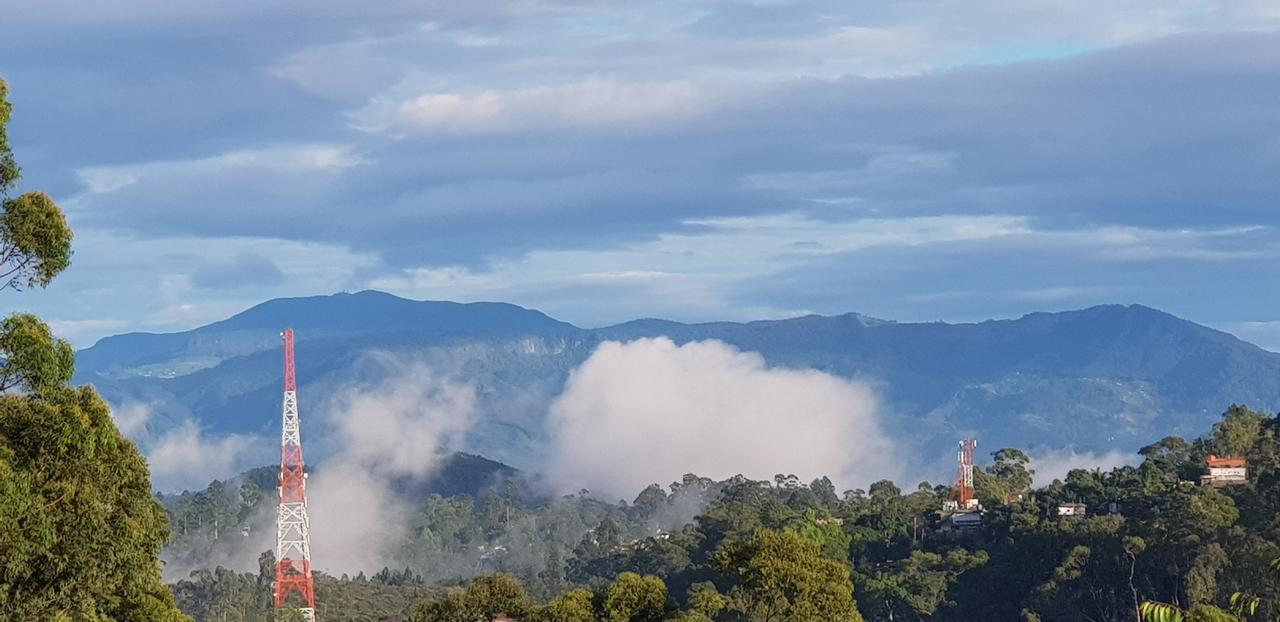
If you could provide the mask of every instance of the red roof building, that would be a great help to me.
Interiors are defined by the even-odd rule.
[[[1242,457],[1221,457],[1211,454],[1206,459],[1206,463],[1211,468],[1247,468],[1247,460]]]
[[[1206,459],[1209,473],[1201,477],[1201,484],[1218,487],[1239,484],[1244,484],[1248,482],[1247,461],[1244,457],[1221,457],[1214,455],[1209,455]]]

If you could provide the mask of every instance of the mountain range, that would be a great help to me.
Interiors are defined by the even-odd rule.
[[[535,467],[545,445],[547,408],[575,369],[603,342],[665,336],[677,343],[713,339],[762,355],[770,366],[817,370],[870,383],[879,395],[886,433],[913,448],[936,453],[965,435],[982,439],[984,447],[1069,447],[1084,450],[1134,449],[1167,432],[1193,436],[1205,432],[1230,403],[1244,403],[1273,412],[1280,407],[1280,356],[1224,333],[1141,305],[1111,305],[974,323],[900,323],[855,314],[747,322],[680,323],[649,318],[596,329],[581,328],[511,304],[414,301],[375,291],[267,301],[225,320],[183,332],[164,334],[132,333],[105,338],[79,353],[76,382],[95,384],[112,405],[144,403],[152,414],[145,426],[151,435],[192,420],[208,433],[272,436],[277,428],[281,380],[280,330],[291,325],[297,332],[299,392],[304,411],[324,408],[347,386],[375,386],[393,373],[387,361],[409,359],[476,387],[478,419],[458,448],[523,468]],[[321,422],[307,432],[310,452],[333,453]]]

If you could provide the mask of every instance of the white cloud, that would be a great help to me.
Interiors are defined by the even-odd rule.
[[[1152,262],[1174,258],[1202,261],[1227,261],[1241,253],[1274,256],[1280,249],[1237,243],[1260,231],[1255,227],[1165,230],[1133,227],[1039,229],[1030,217],[1004,214],[866,218],[829,222],[796,213],[687,220],[683,231],[661,234],[655,239],[612,247],[584,250],[535,250],[517,260],[496,260],[480,271],[464,267],[412,268],[372,279],[369,286],[411,297],[459,300],[505,300],[532,306],[568,321],[585,324],[611,323],[647,316],[694,320],[747,320],[804,315],[805,309],[743,305],[733,297],[739,286],[827,258],[895,248],[949,253],[975,247],[1012,253],[1049,250],[1099,264]],[[927,292],[906,297],[909,303],[926,304],[972,298],[1039,303],[1101,299],[1116,287],[1082,283],[1002,291],[992,288]]]
[[[569,84],[509,90],[487,90],[471,93],[449,92],[426,93],[405,101],[378,102],[354,114],[358,127],[370,131],[414,131],[479,132],[641,123],[687,118],[703,113],[711,103],[710,97],[691,83],[682,81],[664,82],[626,82],[613,79],[593,79]]]
[[[624,343],[606,342],[572,374],[562,395],[551,405],[549,426],[552,439],[550,476],[565,491],[584,487],[605,495],[629,499],[650,483],[672,481],[689,472],[719,479],[737,474],[769,479],[778,472],[808,478],[829,475],[840,485],[863,486],[876,479],[896,475],[901,464],[879,428],[876,399],[868,386],[813,370],[769,369],[759,354],[741,352],[721,342],[705,341],[678,346],[664,337]]]
[[[128,402],[117,406],[111,405],[111,415],[116,425],[122,434],[131,438],[136,437],[145,431],[145,427],[154,412],[152,406],[143,402]]]
[[[301,145],[270,147],[238,150],[204,158],[119,165],[84,167],[75,170],[76,176],[89,194],[110,194],[148,179],[162,179],[174,176],[191,175],[207,175],[213,172],[234,169],[245,169],[278,173],[317,172],[332,172],[353,167],[365,163],[354,151],[354,147],[343,145]]]
[[[236,474],[241,466],[240,459],[256,441],[253,437],[235,434],[218,437],[208,437],[195,422],[188,421],[167,431],[146,447],[145,453],[151,468],[152,487],[162,491],[202,488],[212,480],[223,478]]]
[[[341,392],[324,414],[339,440],[340,452],[322,463],[308,482],[308,501],[313,533],[324,534],[312,543],[317,567],[332,573],[378,570],[392,558],[410,523],[412,509],[407,501],[392,490],[392,482],[397,479],[420,481],[432,475],[447,448],[457,445],[475,418],[475,394],[473,386],[444,378],[423,364],[377,355],[374,362],[385,371],[385,381],[375,386],[351,387]]]
[[[351,462],[382,476],[404,476],[420,478],[432,472],[443,448],[456,445],[473,423],[476,396],[472,386],[440,377],[427,366],[415,363],[406,365],[395,375],[376,387],[349,391],[340,395],[327,416],[343,439],[343,451],[333,459]],[[392,360],[387,365],[400,365]]]
[[[890,219],[857,219],[845,221],[826,221],[791,213],[779,215],[688,220],[684,224],[695,232],[665,233],[652,240],[603,249],[583,250],[536,250],[517,261],[496,262],[486,271],[472,271],[459,267],[408,270],[398,276],[382,277],[372,282],[374,287],[386,287],[412,294],[435,294],[450,291],[466,296],[516,292],[505,288],[518,283],[539,283],[539,290],[569,283],[654,285],[693,280],[703,292],[714,291],[716,282],[769,274],[795,266],[811,258],[882,247],[917,246],[1013,237],[1032,233],[1028,218],[1017,216],[944,216]]]
[[[82,319],[80,320],[49,320],[48,323],[54,335],[71,341],[81,346],[79,338],[88,334],[99,334],[112,331],[116,331],[129,326],[129,323],[121,320],[107,319]]]

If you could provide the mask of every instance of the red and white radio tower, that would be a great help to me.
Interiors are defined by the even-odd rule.
[[[275,607],[282,607],[291,592],[296,591],[301,594],[305,606],[298,609],[308,622],[315,620],[315,601],[309,542],[309,520],[306,505],[304,464],[300,436],[300,423],[297,403],[293,331],[290,327],[282,333],[284,348],[284,377],[283,414],[279,503],[277,516],[276,573],[274,599]]]
[[[948,507],[950,509],[963,511],[978,508],[978,503],[975,495],[974,482],[974,450],[977,445],[977,441],[973,439],[965,439],[960,441],[960,447],[957,458],[959,466],[956,482],[951,492]]]

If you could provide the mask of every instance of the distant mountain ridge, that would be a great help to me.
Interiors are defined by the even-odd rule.
[[[228,357],[253,353],[278,346],[278,333],[289,325],[307,337],[358,338],[393,330],[438,337],[453,336],[487,337],[518,334],[554,334],[580,330],[570,324],[555,320],[541,313],[505,303],[466,303],[413,301],[375,290],[313,297],[274,299],[255,306],[230,318],[188,331],[173,333],[131,333],[104,338],[93,346],[78,353],[77,363],[80,369],[97,375],[140,363],[163,361],[164,357]]]
[[[967,324],[893,322],[855,314],[760,321],[687,324],[651,318],[598,329],[583,329],[519,306],[499,303],[418,302],[373,291],[267,301],[226,320],[181,333],[121,335],[105,339],[80,353],[77,381],[94,383],[112,403],[145,402],[158,414],[149,425],[156,427],[191,418],[213,432],[250,433],[274,429],[280,385],[279,329],[289,325],[298,330],[299,372],[304,406],[322,406],[339,386],[375,382],[389,372],[367,356],[371,350],[406,354],[477,386],[481,418],[460,450],[475,452],[524,469],[532,466],[545,442],[545,410],[569,375],[603,341],[666,336],[679,343],[713,338],[762,355],[771,366],[815,369],[872,383],[883,400],[889,432],[909,443],[937,448],[962,435],[976,434],[988,446],[1069,446],[1088,449],[1133,448],[1157,433],[1199,434],[1233,401],[1273,411],[1280,407],[1280,357],[1228,334],[1140,305],[1110,305]]]

